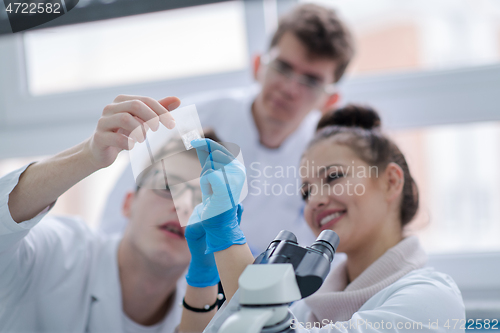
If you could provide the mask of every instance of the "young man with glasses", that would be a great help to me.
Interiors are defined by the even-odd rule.
[[[253,75],[258,84],[250,89],[213,92],[191,99],[196,103],[202,126],[213,128],[221,139],[238,144],[244,153],[250,194],[244,199],[245,213],[241,227],[254,254],[258,254],[268,246],[267,242],[284,229],[290,230],[297,235],[299,242],[307,244],[313,241],[314,237],[302,218],[300,193],[297,181],[300,172],[298,168],[300,156],[311,138],[322,112],[331,109],[339,98],[334,86],[341,78],[354,53],[353,41],[349,32],[333,10],[312,4],[303,4],[281,18],[278,28],[272,39],[269,50],[265,55],[255,57],[253,65]],[[119,232],[124,224],[117,215],[118,202],[124,188],[133,186],[132,172],[130,168],[124,172],[108,202],[101,227],[106,232]]]
[[[189,218],[196,202],[201,201],[198,181],[181,182],[185,171],[170,167],[170,174],[177,177],[182,187],[175,205],[164,175],[163,165],[156,163],[144,172],[136,190],[126,194],[122,206],[122,211],[128,222],[123,237],[105,237],[89,229],[85,223],[77,218],[45,216],[60,195],[84,178],[96,171],[111,165],[121,150],[128,149],[136,141],[143,140],[130,132],[146,120],[152,128],[157,129],[160,121],[170,129],[176,125],[168,111],[175,109],[180,103],[179,98],[169,97],[159,101],[137,96],[119,96],[114,102],[105,107],[94,134],[87,141],[45,160],[31,164],[0,178],[0,332],[70,332],[171,333],[179,322],[181,313],[180,303],[184,295],[185,283],[184,275],[191,257],[179,218]],[[198,156],[186,154],[176,161],[184,166],[192,164],[199,167]],[[177,144],[183,145],[179,138],[157,155],[165,156]]]

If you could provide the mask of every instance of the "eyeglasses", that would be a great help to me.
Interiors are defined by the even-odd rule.
[[[296,73],[292,66],[285,62],[278,59],[273,59],[268,55],[264,55],[261,59],[262,63],[279,75],[283,78],[287,80],[295,80],[302,87],[307,91],[315,94],[324,93],[328,94],[332,94],[336,92],[335,84],[327,84],[323,83],[320,79],[311,75],[304,74],[300,74]]]
[[[163,198],[166,198],[171,200],[175,197],[180,198],[187,192],[185,191],[190,191],[192,200],[193,207],[202,201],[202,194],[200,186],[193,186],[179,178],[174,176],[168,176],[175,184],[174,186],[170,187],[164,174],[159,170],[154,170],[148,175],[146,175],[141,183],[147,183],[146,188],[150,188],[157,195]]]

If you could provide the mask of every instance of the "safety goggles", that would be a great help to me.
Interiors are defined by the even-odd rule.
[[[171,188],[168,183],[166,174],[163,170],[155,169],[147,173],[143,178],[139,185],[141,187],[145,187],[150,189],[157,195],[163,198],[173,200],[174,196],[179,198],[189,193],[191,194],[192,208],[202,201],[202,194],[200,186],[195,186],[180,178],[173,175],[169,175],[170,181],[175,183],[175,188]]]
[[[291,65],[277,58],[273,58],[268,54],[261,56],[261,62],[272,71],[268,71],[268,75],[271,75],[273,79],[278,79],[297,82],[304,92],[316,96],[323,93],[328,94],[332,94],[336,92],[336,88],[335,84],[326,84],[320,79],[311,75],[297,73]]]

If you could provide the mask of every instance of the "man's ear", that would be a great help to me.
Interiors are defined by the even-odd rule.
[[[333,93],[327,97],[327,99],[320,110],[323,115],[332,110],[340,99],[340,95],[337,93]]]
[[[404,172],[401,167],[397,163],[392,162],[387,165],[385,172],[385,175],[387,195],[387,199],[390,203],[395,200],[399,197],[403,190],[404,184]]]
[[[131,217],[132,205],[133,202],[136,194],[136,192],[134,192],[130,191],[126,193],[123,203],[122,209],[122,213],[125,217],[129,218]]]
[[[258,75],[261,65],[261,55],[259,54],[257,54],[253,56],[253,61],[252,66],[253,64],[253,76],[256,81],[259,81]]]

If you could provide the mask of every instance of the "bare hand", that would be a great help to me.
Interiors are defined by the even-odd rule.
[[[138,96],[120,95],[110,104],[105,107],[96,129],[89,141],[87,146],[91,157],[91,161],[94,166],[98,168],[103,168],[112,164],[121,150],[131,150],[136,142],[144,142],[144,134],[149,127],[154,131],[158,130],[160,121],[165,126],[170,129],[174,128],[175,124],[175,120],[169,112],[177,108],[180,104],[180,100],[176,97],[167,97],[157,101],[151,97]],[[136,130],[141,127],[141,130]]]

